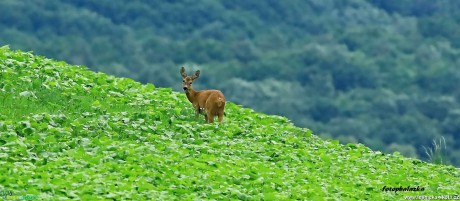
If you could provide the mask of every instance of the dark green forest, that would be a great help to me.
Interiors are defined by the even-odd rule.
[[[27,51],[119,76],[129,77],[144,83],[152,83],[159,87],[170,87],[179,92],[181,87],[180,67],[184,66],[190,70],[200,69],[202,74],[195,84],[197,89],[214,88],[222,90],[229,101],[266,113],[286,116],[299,126],[309,128],[324,138],[339,139],[341,143],[360,142],[374,149],[390,153],[396,151],[406,156],[428,160],[424,147],[433,147],[432,142],[443,137],[447,140],[444,152],[448,164],[460,166],[460,90],[457,86],[460,81],[460,1],[452,0],[348,0],[334,1],[330,0],[254,1],[239,0],[225,1],[201,0],[197,1],[183,0],[160,1],[156,0],[115,1],[105,0],[94,1],[86,0],[1,0],[0,5],[0,46],[7,45],[11,48]]]

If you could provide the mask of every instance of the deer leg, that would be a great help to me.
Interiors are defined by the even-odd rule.
[[[224,113],[223,112],[219,112],[218,114],[218,118],[219,122],[222,122],[223,120]]]
[[[207,122],[209,123],[213,123],[214,121],[214,115],[209,111],[207,111]]]
[[[199,108],[195,110],[195,118],[197,119],[199,116]]]
[[[196,106],[198,107],[195,107],[195,119],[198,119],[198,116],[200,116],[200,107]]]
[[[208,115],[205,113],[203,114],[206,122],[208,122]]]
[[[203,114],[205,118],[206,123],[207,121],[207,113],[205,109],[205,108],[198,107],[196,118],[197,116],[198,118],[198,114]]]

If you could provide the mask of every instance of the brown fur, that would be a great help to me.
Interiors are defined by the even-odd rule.
[[[187,75],[183,66],[180,71],[183,78],[183,88],[189,101],[190,101],[195,109],[196,118],[200,113],[204,113],[206,122],[213,123],[215,116],[218,116],[219,122],[222,122],[224,114],[225,104],[225,97],[221,91],[217,90],[208,90],[196,91],[192,88],[192,84],[194,80],[198,78],[201,72],[198,69],[193,76],[187,76]]]

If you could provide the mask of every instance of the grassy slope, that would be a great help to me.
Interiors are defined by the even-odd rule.
[[[184,200],[198,197],[205,199],[276,200],[313,198],[390,200],[401,199],[406,195],[454,195],[460,188],[460,170],[453,167],[430,164],[414,159],[405,158],[398,154],[391,155],[375,152],[360,144],[341,145],[336,141],[325,141],[312,134],[309,130],[293,126],[286,118],[266,115],[229,103],[227,107],[225,124],[205,124],[202,119],[196,120],[190,105],[183,94],[174,92],[167,88],[156,88],[152,85],[142,85],[129,79],[119,78],[89,71],[85,68],[51,60],[28,53],[10,50],[4,46],[0,51],[0,190],[10,190],[16,195],[30,194],[46,200],[55,200],[68,198],[85,199],[131,198],[137,200],[171,200],[177,198]],[[397,187],[402,186],[425,187],[425,192],[381,192],[382,186]]]

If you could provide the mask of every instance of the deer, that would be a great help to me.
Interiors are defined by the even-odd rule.
[[[192,88],[192,84],[200,75],[200,70],[197,70],[194,75],[188,76],[184,67],[180,68],[180,73],[183,79],[183,89],[188,99],[192,104],[194,108],[195,112],[195,118],[199,118],[199,114],[204,114],[206,123],[213,123],[215,116],[218,116],[219,123],[223,121],[224,112],[226,100],[224,95],[221,91],[212,89],[210,90],[205,90],[197,91]]]

